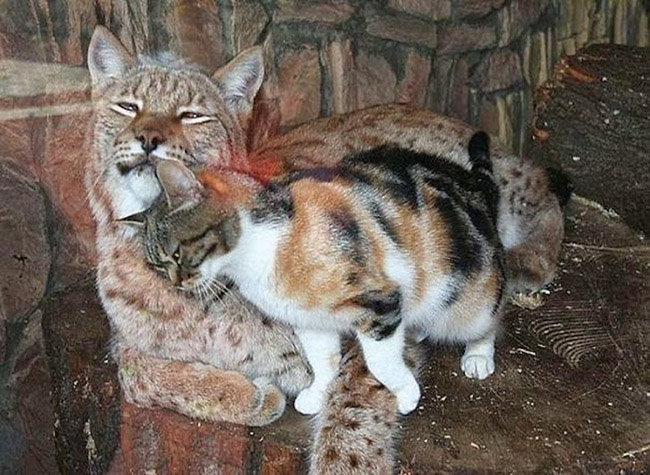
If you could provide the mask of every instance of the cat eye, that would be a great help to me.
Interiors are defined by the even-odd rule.
[[[180,259],[180,249],[176,249],[176,250],[172,255],[172,259],[173,257],[174,261],[178,263]]]
[[[109,107],[116,112],[127,116],[134,117],[139,111],[139,107],[137,104],[129,102],[117,102]]]
[[[202,117],[202,115],[198,113],[194,112],[191,112],[187,111],[189,112],[184,112],[180,114],[180,118],[183,119],[196,119]]]
[[[209,116],[193,111],[183,111],[178,116],[181,121],[187,124],[193,124],[206,122],[210,120]]]

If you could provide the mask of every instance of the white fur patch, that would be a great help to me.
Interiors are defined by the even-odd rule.
[[[152,169],[134,170],[126,175],[117,178],[119,185],[109,189],[111,193],[115,215],[117,219],[121,219],[131,215],[148,209],[161,192],[161,188]]]
[[[403,358],[404,340],[404,326],[402,323],[390,337],[378,341],[359,333],[358,338],[362,346],[365,360],[370,372],[397,397],[398,409],[401,414],[408,414],[416,408],[420,398],[420,390],[418,384],[410,370],[406,365]]]
[[[495,368],[494,359],[494,334],[492,333],[486,337],[476,341],[469,342],[466,347],[463,357],[461,359],[461,369],[468,378],[484,379],[493,373]]]
[[[337,373],[340,357],[340,338],[338,332],[333,332],[298,329],[296,332],[301,342],[308,360],[314,372],[314,380],[311,386],[303,390],[295,400],[295,409],[302,414],[315,414],[321,411],[326,401],[328,384],[333,380]]]

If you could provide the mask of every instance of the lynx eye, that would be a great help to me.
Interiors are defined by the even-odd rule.
[[[210,120],[210,117],[201,113],[194,111],[184,111],[179,114],[179,119],[184,123],[189,124],[193,124],[206,122]]]
[[[177,248],[172,255],[172,257],[176,263],[179,263],[181,257],[180,248]]]
[[[129,102],[118,102],[111,105],[111,109],[120,114],[128,116],[133,117],[139,112],[139,107],[137,104]]]

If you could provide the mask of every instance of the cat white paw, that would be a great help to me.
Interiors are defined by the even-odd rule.
[[[326,394],[327,394],[325,390],[323,390],[311,387],[301,391],[294,402],[295,409],[302,414],[307,415],[311,415],[319,413],[325,404]]]
[[[461,362],[461,368],[467,378],[475,378],[481,380],[486,378],[494,372],[495,368],[494,360],[492,356],[470,354],[462,357]]]
[[[417,407],[421,396],[419,385],[413,379],[413,382],[395,393],[397,399],[398,411],[403,415],[409,414],[411,412]]]

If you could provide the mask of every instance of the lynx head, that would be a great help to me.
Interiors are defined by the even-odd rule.
[[[95,30],[88,50],[88,65],[91,75],[95,113],[94,136],[94,157],[87,174],[87,184],[97,219],[119,219],[148,208],[162,191],[155,174],[155,166],[161,159],[176,160],[194,169],[215,166],[237,166],[237,160],[245,160],[246,130],[251,114],[253,100],[263,80],[263,61],[261,48],[254,47],[244,51],[210,76],[199,69],[169,55],[136,58],[104,27],[98,26]],[[98,209],[96,187],[101,188],[108,201],[104,210]]]

